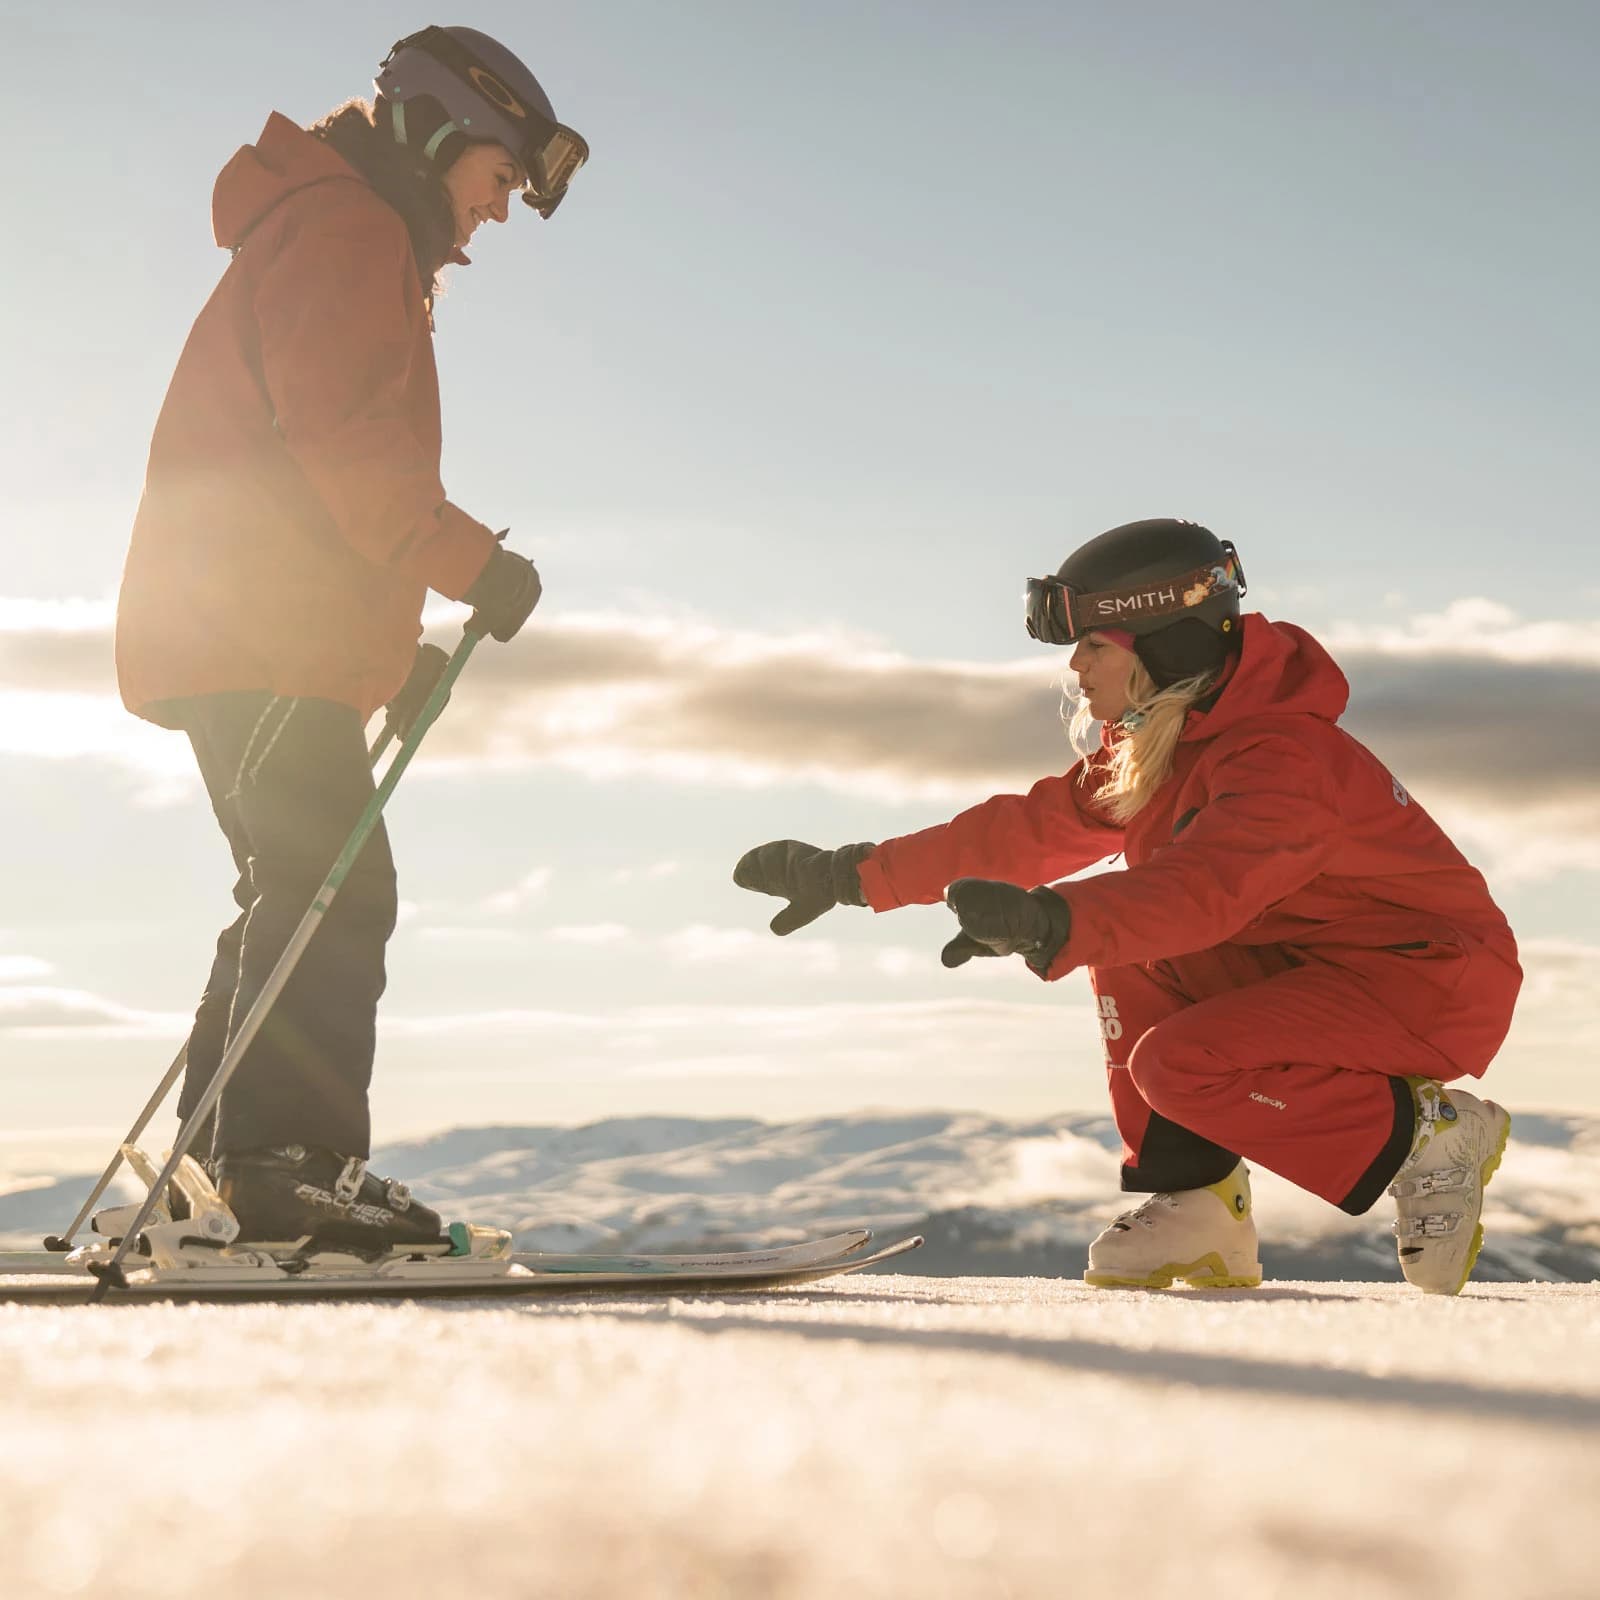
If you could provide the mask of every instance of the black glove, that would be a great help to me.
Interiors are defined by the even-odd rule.
[[[410,731],[416,719],[426,704],[449,662],[446,652],[437,645],[423,643],[418,649],[411,672],[399,693],[386,706],[385,732],[403,740]],[[443,704],[448,704],[448,694]]]
[[[486,632],[500,643],[509,642],[523,626],[540,599],[543,585],[531,560],[503,547],[494,551],[485,567],[463,598],[475,613],[468,626],[480,634]]]
[[[1071,933],[1071,912],[1068,902],[1051,889],[1040,887],[1027,891],[1009,883],[964,877],[949,884],[944,898],[959,920],[962,931],[943,948],[940,959],[947,968],[958,967],[975,956],[989,957],[1022,954],[1031,968],[1042,975],[1048,969]]]
[[[739,859],[732,878],[739,887],[786,898],[790,903],[770,921],[771,931],[782,937],[812,922],[836,904],[864,906],[867,902],[859,881],[858,864],[877,847],[871,843],[857,843],[829,851],[795,840],[780,840],[757,846]]]

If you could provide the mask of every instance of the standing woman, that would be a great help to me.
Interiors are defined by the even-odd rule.
[[[427,590],[470,604],[496,640],[510,641],[541,595],[535,567],[444,495],[432,312],[439,274],[487,219],[504,224],[514,194],[548,219],[588,154],[583,140],[560,123],[534,75],[506,48],[473,29],[429,27],[398,42],[379,70],[376,103],[353,100],[307,130],[276,113],[220,173],[212,199],[215,237],[234,257],[187,339],[157,423],[118,606],[117,663],[123,702],[137,715],[187,735],[240,877],[233,893],[242,913],[223,933],[190,1037],[179,1114],[187,1117],[373,792],[363,724],[399,691],[414,659]],[[389,843],[380,823],[218,1104],[210,1149],[219,1188],[249,1241],[319,1238],[368,1248],[438,1239],[440,1217],[366,1169],[376,1012],[398,900]]]
[[[825,850],[787,840],[755,848],[737,864],[735,882],[792,901],[771,926],[786,935],[837,903],[889,908],[946,900],[962,926],[942,957],[951,968],[975,956],[1019,955],[1044,980],[1088,968],[1106,1051],[1112,1105],[1124,1144],[1122,1187],[1152,1196],[1092,1242],[1086,1281],[1103,1287],[1256,1286],[1261,1278],[1246,1158],[1355,1215],[1388,1191],[1396,1199],[1399,1260],[1406,1279],[1428,1293],[1458,1293],[1481,1245],[1481,1195],[1504,1150],[1511,1120],[1503,1109],[1452,1085],[1484,1072],[1506,1035],[1521,980],[1514,938],[1480,875],[1372,753],[1338,726],[1349,685],[1327,652],[1303,629],[1239,611],[1245,578],[1234,547],[1195,523],[1158,519],[1122,525],[1087,542],[1050,577],[1028,583],[1028,632],[1047,643],[1070,646],[1082,701],[1073,732],[1103,723],[1101,748],[1022,795],[996,796],[942,825],[880,844]],[[1055,882],[1120,851],[1128,868],[1069,883]]]

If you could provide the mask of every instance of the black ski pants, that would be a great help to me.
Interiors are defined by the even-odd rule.
[[[193,697],[163,708],[189,736],[213,807],[239,874],[232,895],[242,914],[223,931],[190,1037],[179,1114],[187,1117],[209,1085],[223,1054],[375,791],[361,721],[355,709],[329,701],[240,692]],[[376,1006],[386,984],[384,951],[397,919],[396,879],[387,834],[379,821],[271,1011],[220,1098],[211,1147],[213,1153],[296,1144],[324,1146],[349,1157],[370,1155],[369,1088],[374,1057]],[[195,1153],[207,1154],[204,1132]]]

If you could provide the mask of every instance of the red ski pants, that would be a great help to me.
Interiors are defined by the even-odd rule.
[[[1144,1192],[1199,1187],[1224,1177],[1241,1156],[1356,1214],[1374,1204],[1410,1150],[1413,1116],[1406,1074],[1453,1080],[1463,1071],[1386,1011],[1352,974],[1268,947],[1225,945],[1165,962],[1090,970],[1106,1051],[1112,1106],[1124,1144],[1123,1188]]]

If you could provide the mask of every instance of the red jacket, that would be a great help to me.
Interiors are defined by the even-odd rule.
[[[369,715],[397,691],[412,664],[426,589],[459,599],[482,570],[495,543],[489,530],[448,502],[440,480],[441,428],[429,316],[406,225],[330,146],[274,113],[256,145],[242,148],[219,175],[212,204],[216,239],[236,255],[190,333],[158,419],[121,589],[116,664],[127,707],[158,722],[165,699],[230,689],[332,698]]]
[[[1047,975],[1052,980],[1080,966],[1107,967],[1172,960],[1225,943],[1286,946],[1296,957],[1345,969],[1363,990],[1470,1073],[1482,1072],[1503,1039],[1521,979],[1513,935],[1481,876],[1373,754],[1336,724],[1348,701],[1348,683],[1327,652],[1303,629],[1248,615],[1238,666],[1209,712],[1191,711],[1170,776],[1125,829],[1098,814],[1092,796],[1110,756],[1106,749],[1022,794],[994,797],[942,825],[881,844],[859,867],[864,893],[875,910],[936,901],[957,876],[980,876],[1029,886],[1060,879],[1120,850],[1128,867],[1060,887],[1072,910],[1072,934]]]

